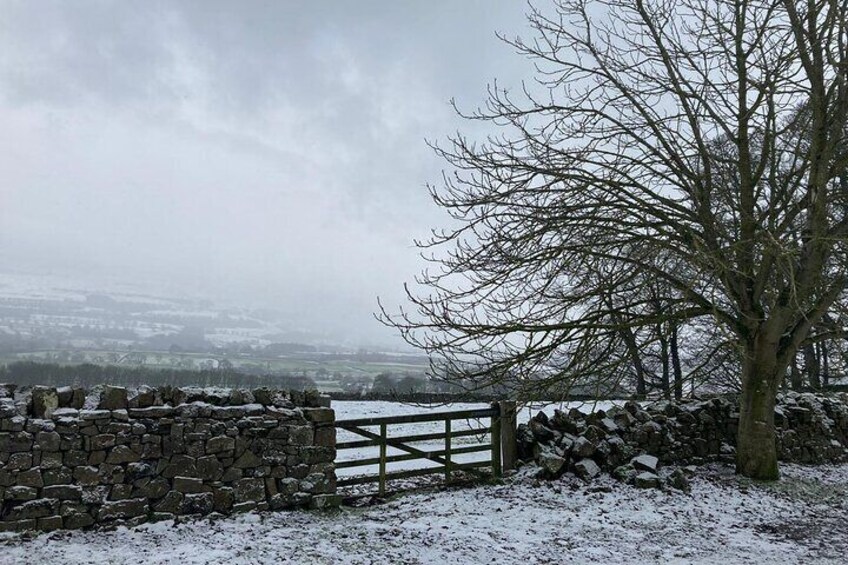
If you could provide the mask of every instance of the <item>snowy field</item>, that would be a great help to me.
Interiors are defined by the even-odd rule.
[[[727,467],[702,467],[694,479],[690,496],[674,491],[639,490],[601,479],[589,486],[565,479],[548,484],[521,473],[503,485],[446,490],[404,495],[382,505],[333,511],[258,513],[178,524],[167,522],[107,532],[54,532],[29,539],[8,535],[0,539],[0,559],[3,563],[124,564],[214,563],[371,564],[593,563],[614,564],[746,564],[757,563],[804,564],[845,563],[848,546],[848,465],[812,468],[784,466],[784,480],[774,485],[753,484],[737,479]]]

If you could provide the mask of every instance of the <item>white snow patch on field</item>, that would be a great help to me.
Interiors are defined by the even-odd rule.
[[[524,472],[507,484],[404,495],[380,506],[322,513],[305,511],[251,514],[216,520],[207,519],[178,525],[168,522],[106,532],[57,532],[39,535],[30,540],[15,536],[2,537],[1,563],[151,563],[235,563],[360,564],[603,563],[737,564],[764,563],[796,564],[843,563],[848,544],[848,507],[845,502],[848,465],[814,468],[784,466],[784,479],[777,485],[752,484],[733,477],[728,467],[702,469],[694,480],[691,496],[674,491],[639,490],[601,479],[588,486],[573,481],[537,482]]]
[[[332,407],[336,413],[336,419],[346,419],[391,416],[432,412],[456,411],[487,408],[489,404],[481,402],[453,403],[445,404],[417,404],[388,401],[345,401],[333,400]],[[555,408],[566,411],[572,408],[576,408],[586,413],[601,409],[607,410],[617,404],[623,404],[623,401],[581,401],[533,403],[520,409],[518,413],[518,423],[527,422],[531,416],[540,411],[544,411],[550,416]]]

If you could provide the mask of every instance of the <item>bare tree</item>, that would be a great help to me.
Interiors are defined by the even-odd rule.
[[[838,379],[846,375],[846,336],[844,328],[848,327],[848,321],[844,317],[844,313],[838,308],[837,313],[842,317],[836,317],[830,314],[824,316],[822,320],[812,327],[810,334],[791,363],[789,384],[793,390],[820,389],[827,389],[831,384],[831,379],[835,377]]]
[[[637,0],[633,2],[558,0],[549,10],[530,9],[533,40],[503,39],[536,64],[537,82],[514,93],[492,85],[486,105],[466,117],[487,123],[496,130],[482,142],[460,135],[434,148],[456,170],[431,191],[435,201],[449,212],[458,228],[438,232],[420,246],[438,268],[425,272],[409,295],[414,309],[383,318],[434,358],[432,371],[481,379],[530,379],[552,383],[621,368],[624,358],[613,345],[625,330],[710,320],[740,358],[741,405],[737,451],[737,472],[766,480],[778,477],[774,429],[775,394],[812,327],[845,298],[847,232],[844,135],[848,105],[848,3],[844,0]],[[676,291],[666,313],[645,308],[643,292],[636,292],[647,276]]]

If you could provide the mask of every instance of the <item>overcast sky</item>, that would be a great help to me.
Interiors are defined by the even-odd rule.
[[[411,241],[447,220],[430,202],[424,184],[438,181],[442,165],[425,145],[464,127],[447,103],[452,96],[466,109],[484,101],[487,82],[518,86],[532,68],[495,37],[495,30],[510,36],[526,35],[525,4],[517,1],[409,1],[53,2],[0,0],[0,270],[43,272],[93,281],[133,281],[157,290],[251,306],[274,306],[290,314],[293,326],[334,331],[368,340],[387,336],[371,317],[378,295],[391,304],[400,304],[402,285],[423,268]]]

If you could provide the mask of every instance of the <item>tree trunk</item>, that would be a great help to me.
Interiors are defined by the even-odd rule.
[[[823,342],[820,344],[821,350],[821,363],[822,383],[823,387],[828,387],[830,383],[829,374],[829,348],[827,342]]]
[[[664,398],[668,399],[671,397],[670,366],[670,362],[668,342],[661,324],[656,327],[657,329],[661,350],[660,349],[661,367],[661,387]]]
[[[791,366],[791,386],[792,390],[796,391],[800,391],[802,389],[803,385],[802,375],[800,371],[798,366],[797,359],[794,357]]]
[[[635,336],[631,329],[625,327],[621,332],[621,336],[625,343],[629,352],[634,370],[636,379],[636,393],[639,398],[644,398],[646,394],[646,386],[644,366],[641,359]]]
[[[777,361],[776,343],[773,348],[755,350],[746,355],[743,367],[742,397],[740,403],[740,415],[737,440],[737,455],[736,472],[747,477],[764,480],[775,480],[779,479],[774,421],[774,412],[777,390],[782,379],[778,376],[780,370]]]
[[[805,369],[807,373],[810,387],[818,391],[821,387],[818,359],[813,344],[808,344],[803,347]]]
[[[670,344],[674,378],[674,398],[679,401],[682,399],[683,391],[683,383],[682,366],[681,368],[678,346],[678,329],[676,323],[672,325]]]

